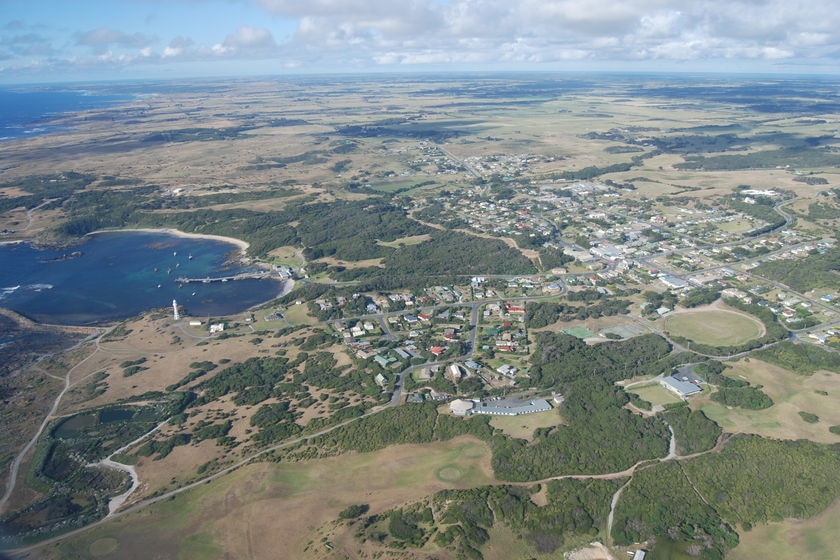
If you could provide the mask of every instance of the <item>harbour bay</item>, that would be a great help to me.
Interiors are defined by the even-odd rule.
[[[278,279],[248,278],[225,282],[183,282],[178,279],[227,277],[258,272],[255,268],[243,264],[239,247],[234,242],[149,231],[123,231],[92,234],[78,245],[67,248],[39,248],[26,243],[7,243],[0,246],[0,305],[42,323],[77,325],[96,324],[121,320],[155,308],[170,307],[175,298],[185,314],[197,317],[219,316],[242,311],[276,297],[282,291],[284,283]]]

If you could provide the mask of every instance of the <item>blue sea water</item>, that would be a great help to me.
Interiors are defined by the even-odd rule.
[[[0,88],[0,141],[6,141],[48,133],[56,129],[54,125],[50,125],[49,121],[60,115],[75,112],[99,108],[114,104],[131,100],[134,96],[126,94],[110,92],[89,87],[76,89],[57,89],[48,86],[40,87],[33,86],[28,88],[17,87],[13,88]]]
[[[0,244],[0,306],[11,309],[39,322],[74,325],[95,324],[125,319],[155,308],[170,308],[175,298],[185,314],[196,317],[220,316],[242,311],[272,299],[282,292],[283,282],[270,279],[250,279],[222,282],[180,284],[176,278],[223,277],[254,270],[243,266],[237,261],[238,249],[235,245],[215,240],[180,237],[160,232],[127,231],[92,234],[77,246],[59,249],[41,249],[25,243]]]

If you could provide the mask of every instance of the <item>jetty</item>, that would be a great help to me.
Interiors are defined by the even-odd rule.
[[[241,273],[236,275],[217,277],[192,278],[184,277],[176,278],[176,282],[183,284],[196,283],[204,283],[223,282],[250,279],[262,279],[275,277],[280,280],[280,276],[272,275],[271,271],[261,271],[259,272]]]

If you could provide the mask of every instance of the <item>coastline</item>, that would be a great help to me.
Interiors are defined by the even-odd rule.
[[[172,228],[131,228],[127,229],[109,229],[97,230],[84,235],[88,236],[100,233],[129,232],[164,233],[183,238],[203,239],[219,241],[235,245],[239,248],[242,256],[246,257],[249,243],[241,239],[211,234],[188,233]]]

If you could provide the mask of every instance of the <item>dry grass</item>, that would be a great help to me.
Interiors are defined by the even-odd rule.
[[[534,432],[539,428],[543,428],[552,427],[564,424],[564,420],[556,409],[533,414],[514,416],[491,416],[490,423],[493,427],[501,430],[507,435],[513,438],[517,438],[532,441],[534,438]]]
[[[771,558],[778,560],[798,560],[806,558],[810,560],[840,560],[840,549],[837,545],[837,529],[840,525],[840,500],[837,500],[828,508],[818,515],[806,520],[789,519],[782,522],[764,524],[754,527],[750,532],[740,531],[740,544],[726,556],[732,560],[749,560]]]
[[[797,439],[804,438],[823,443],[838,443],[840,437],[827,431],[829,426],[840,424],[840,409],[836,405],[840,392],[840,375],[822,371],[808,377],[800,376],[779,367],[754,359],[735,362],[726,374],[730,376],[744,378],[754,385],[762,386],[762,390],[773,399],[774,405],[767,409],[755,411],[738,408],[727,408],[700,395],[695,401],[709,417],[717,422],[728,432],[756,434],[767,437],[786,439]],[[798,415],[800,411],[816,414],[820,418],[819,422],[812,424],[806,422]]]
[[[658,382],[645,385],[631,387],[628,391],[636,394],[646,401],[650,402],[653,406],[679,402],[681,399],[676,395],[662,386]]]
[[[293,325],[300,325],[313,324],[317,322],[317,319],[313,318],[309,313],[306,304],[301,304],[299,305],[293,305],[289,306],[284,314],[289,323]]]
[[[368,503],[373,514],[423,497],[442,489],[470,487],[493,482],[489,448],[473,438],[463,437],[447,442],[425,445],[399,445],[376,453],[352,454],[312,462],[250,465],[218,480],[142,511],[92,529],[43,552],[44,559],[89,557],[92,547],[102,554],[99,558],[149,559],[148,535],[155,535],[154,551],[160,558],[188,557],[192,558],[221,557],[262,559],[287,558],[309,559],[355,557],[358,545],[345,528],[331,525],[342,509],[352,504]],[[444,482],[435,474],[442,468],[456,468],[462,475],[459,480]],[[325,531],[337,545],[335,554],[330,554],[318,541]],[[114,546],[104,547],[102,539],[115,539],[118,543],[113,552],[101,552]],[[310,542],[316,545],[306,549]]]
[[[420,234],[422,235],[411,236],[400,238],[390,242],[378,241],[377,244],[388,247],[397,248],[404,246],[416,245],[428,240],[432,237],[428,234]]]
[[[333,257],[324,257],[318,260],[318,262],[322,262],[330,266],[338,266],[346,268],[380,267],[384,269],[383,259],[379,258],[376,258],[358,261],[348,261],[337,259]]]

